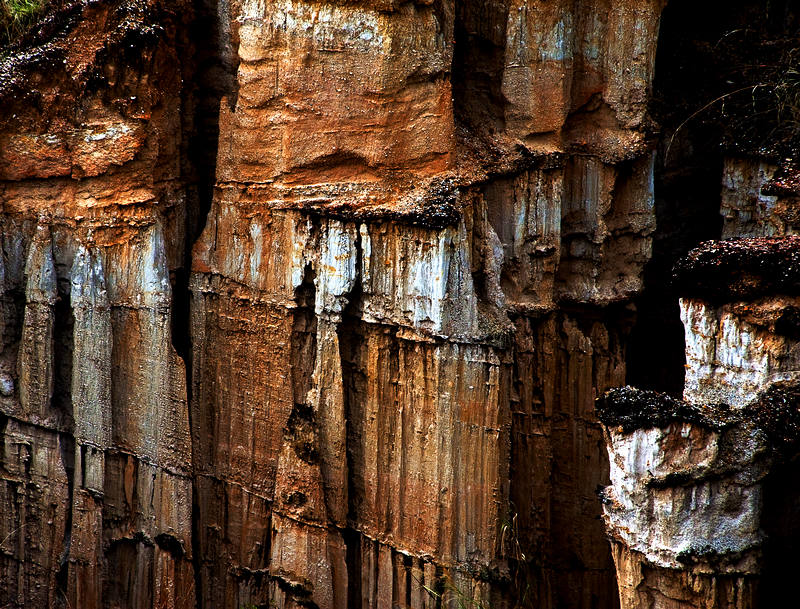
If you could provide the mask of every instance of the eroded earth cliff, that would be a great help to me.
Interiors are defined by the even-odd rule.
[[[744,1],[707,38],[677,28],[691,4],[661,0],[376,0],[65,0],[51,3],[0,57],[0,607],[262,608],[522,607],[567,608],[753,606],[760,565],[784,551],[759,549],[790,523],[798,508],[773,481],[791,473],[795,437],[780,426],[796,426],[798,348],[797,169],[790,155],[793,133],[775,130],[771,149],[742,131],[711,133],[669,100],[706,94],[673,74],[707,59],[705,40],[732,30],[758,10]],[[776,2],[762,25],[784,44],[796,18],[789,3]],[[674,283],[663,272],[703,238],[750,240],[705,245],[679,265]],[[680,201],[687,179],[710,199]],[[678,395],[616,388],[630,382]]]

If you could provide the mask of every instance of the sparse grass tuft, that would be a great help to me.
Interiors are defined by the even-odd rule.
[[[670,138],[667,153],[677,133],[688,123],[696,120],[721,127],[722,144],[726,150],[758,155],[778,161],[797,154],[800,149],[800,40],[796,33],[786,32],[772,35],[754,25],[753,29],[742,28],[729,31],[714,44],[708,44],[698,52],[704,64],[709,65],[708,72],[717,76],[709,79],[703,95],[714,98],[689,114],[678,126]]]
[[[40,15],[47,4],[47,0],[0,0],[0,43],[3,47],[7,45],[24,34]]]

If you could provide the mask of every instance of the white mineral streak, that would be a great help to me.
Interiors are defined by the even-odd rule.
[[[169,309],[172,291],[169,276],[163,230],[159,224],[154,224],[148,229],[144,230],[142,235],[117,248],[111,248],[103,253],[105,258],[103,268],[108,269],[105,277],[109,303],[113,306],[125,306],[133,309],[150,308]],[[122,271],[113,262],[120,257],[125,263]]]
[[[609,453],[611,486],[606,490],[609,501],[604,507],[605,518],[611,535],[620,539],[631,549],[643,553],[651,563],[665,568],[682,569],[686,566],[679,560],[682,553],[700,555],[710,552],[725,554],[741,552],[754,548],[762,541],[759,531],[761,500],[761,487],[748,476],[712,476],[704,480],[701,475],[715,466],[720,456],[720,434],[684,422],[671,424],[663,428],[638,429],[631,433],[610,429]],[[738,462],[745,464],[753,460],[760,446],[757,441],[739,447]],[[696,479],[687,484],[657,484],[671,474],[678,474]]]
[[[108,300],[111,307],[112,367],[112,449],[121,449],[137,460],[134,479],[135,496],[150,499],[139,504],[141,530],[153,540],[160,532],[172,535],[186,548],[190,547],[191,525],[191,447],[183,363],[172,346],[171,323],[171,288],[164,233],[160,223],[154,223],[136,237],[121,244],[103,249],[103,265],[93,267],[96,283],[100,269],[104,269]]]
[[[31,243],[25,269],[25,274],[27,278],[26,291],[26,303],[38,303],[54,305],[57,297],[57,283],[52,250],[52,241],[49,227],[41,222],[37,227],[35,235]]]
[[[715,308],[703,301],[688,299],[680,299],[681,316],[684,326],[687,364],[683,399],[694,404],[725,403],[733,407],[742,407],[771,382],[800,369],[800,355],[796,343],[743,321],[726,306]]]
[[[115,420],[115,435],[126,442],[137,455],[147,455],[152,459],[159,454],[159,437],[166,431],[161,424],[161,411],[167,402],[170,364],[169,359],[171,348],[169,314],[171,290],[166,260],[163,233],[159,225],[153,225],[139,241],[128,244],[124,253],[128,263],[105,266],[113,271],[108,274],[109,295],[113,305],[124,302],[132,306],[115,319],[114,336],[122,336],[138,333],[139,341],[136,347],[123,357],[116,353],[116,360],[122,368],[117,374],[127,385],[122,397],[123,412]]]
[[[115,443],[161,466],[189,472],[189,430],[182,362],[175,352],[171,340],[171,290],[163,230],[157,222],[140,237],[104,251],[108,299],[114,311],[112,361],[116,370],[113,380],[114,405],[113,434]],[[124,353],[119,350],[118,343],[135,336],[134,348],[127,348]]]
[[[503,72],[502,91],[509,103],[507,115],[511,120],[510,129],[533,133],[546,131],[561,121],[568,111],[565,102],[570,87],[569,68],[573,57],[574,37],[574,16],[569,9],[545,11],[518,1],[511,4],[504,33],[501,29],[494,36],[501,41],[505,38],[505,68]],[[554,82],[555,86],[547,88],[550,104],[554,106],[553,113],[546,122],[540,122],[536,115],[541,113],[539,108],[544,100],[544,88],[534,86],[542,77]]]
[[[546,251],[552,249],[557,251],[561,237],[561,199],[563,184],[563,174],[559,172],[535,172],[515,188],[513,200],[514,208],[511,215],[515,219],[511,244],[510,255],[517,258],[522,252],[522,247],[532,240],[539,249]]]
[[[486,279],[485,277],[487,299],[499,309],[504,309],[506,305],[506,297],[501,286],[501,281],[504,258],[504,250],[503,245],[490,223],[486,222],[485,226],[487,234],[487,250],[485,258],[485,267]]]
[[[74,319],[73,339],[72,394],[73,413],[75,424],[74,436],[82,452],[82,458],[76,460],[76,476],[80,485],[101,494],[104,486],[104,451],[111,446],[112,407],[111,390],[112,334],[110,309],[102,264],[99,255],[81,244],[75,256],[71,274],[71,301]]]
[[[316,229],[311,219],[293,212],[275,213],[268,224],[260,218],[248,218],[248,225],[222,207],[218,218],[219,230],[231,231],[238,236],[226,249],[216,251],[210,261],[215,272],[238,283],[259,291],[260,297],[287,304],[294,299],[294,291],[301,285],[308,266],[314,269],[316,291],[315,312],[336,322],[347,303],[347,296],[359,283],[363,293],[363,313],[365,321],[395,324],[419,333],[453,336],[474,336],[477,328],[477,302],[470,269],[469,242],[463,221],[458,226],[441,229],[406,227],[382,223],[356,225],[336,220],[326,220]],[[488,271],[498,275],[503,253],[495,236],[489,234],[493,254]]]
[[[313,378],[313,387],[307,400],[313,405],[318,426],[321,467],[326,502],[329,518],[341,526],[346,525],[347,507],[346,419],[340,349],[337,326],[348,297],[357,279],[357,227],[353,224],[344,224],[335,220],[329,220],[323,225],[321,238],[320,257],[317,264],[315,277],[316,291],[315,311],[317,315],[317,347]]]
[[[655,47],[649,42],[657,37],[662,5],[658,2],[650,2],[631,10],[627,4],[615,3],[608,16],[608,29],[605,36],[605,68],[610,76],[604,92],[604,97],[617,112],[617,116],[627,125],[634,126],[642,120],[648,102],[650,85],[655,67]]]
[[[291,232],[288,240],[291,244],[291,253],[289,254],[290,264],[287,266],[289,275],[287,280],[293,291],[297,289],[302,284],[305,274],[305,269],[308,259],[306,249],[313,226],[311,218],[306,218],[303,222],[301,218],[296,222],[289,222]],[[262,276],[266,275],[262,272]]]
[[[511,300],[537,306],[548,307],[553,305],[553,283],[560,256],[561,242],[561,207],[564,183],[562,170],[533,170],[512,179],[499,181],[489,184],[486,191],[488,236],[493,248],[495,236],[502,247],[502,256],[494,255],[493,259],[501,266],[505,264],[515,272],[507,272],[505,279],[505,296]]]
[[[91,246],[80,244],[74,258],[70,279],[70,297],[74,320],[73,335],[73,355],[71,392],[75,429],[74,433],[76,454],[73,478],[72,509],[72,540],[77,540],[70,546],[71,576],[76,581],[91,578],[100,569],[103,562],[103,502],[99,499],[105,497],[106,451],[112,447],[112,343],[111,310],[106,289],[104,272],[98,251]],[[98,588],[81,591],[78,598],[90,606],[102,606],[102,592]]]
[[[54,307],[57,297],[57,280],[53,257],[50,229],[48,225],[40,222],[30,246],[25,268],[25,275],[27,279],[25,292],[26,300],[21,342],[18,361],[20,396],[20,402],[24,412],[43,420],[47,417],[53,390],[53,371]]]
[[[308,264],[313,267],[319,254],[318,249],[310,237],[314,229],[312,220],[295,213],[276,213],[271,216],[242,217],[233,206],[221,206],[216,221],[216,231],[235,234],[227,247],[209,252],[209,261],[215,273],[237,283],[259,291],[268,299],[286,304],[293,299],[294,291],[302,284]]]
[[[0,373],[0,395],[7,397],[13,396],[14,388],[14,382],[12,377],[8,373],[2,372],[4,373]]]
[[[323,225],[321,239],[319,258],[316,265],[315,283],[316,287],[315,311],[318,316],[331,316],[334,320],[338,320],[347,301],[346,297],[353,288],[356,280],[357,251],[356,247],[357,231],[355,224],[344,224],[335,220],[330,220]]]
[[[172,291],[169,276],[169,269],[167,261],[163,230],[160,224],[154,224],[147,235],[141,258],[141,275],[137,277],[137,281],[139,289],[138,293],[142,294],[142,303],[146,306],[170,306]]]
[[[249,267],[248,269],[251,281],[258,277],[263,257],[263,229],[259,222],[253,222],[250,227],[250,239],[252,243],[252,249],[250,253]]]
[[[560,297],[577,301],[609,303],[634,294],[641,289],[641,271],[651,256],[652,241],[647,237],[654,231],[653,156],[648,155],[635,161],[624,184],[620,184],[618,170],[596,158],[588,157],[574,159],[567,167],[564,180],[566,184],[561,206],[561,233],[563,242],[559,261],[557,289]]]
[[[381,323],[390,322],[424,332],[454,336],[466,334],[476,326],[477,304],[467,255],[466,232],[462,222],[456,227],[434,230],[418,228],[405,228],[402,237],[396,225],[377,225],[361,229],[364,306],[364,320]]]

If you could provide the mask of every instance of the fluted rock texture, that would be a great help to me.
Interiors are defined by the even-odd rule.
[[[0,533],[0,605],[12,607],[195,607],[192,555],[192,457],[184,365],[171,344],[172,273],[183,265],[189,188],[181,166],[182,113],[180,59],[176,53],[180,3],[106,2],[61,4],[31,33],[29,45],[0,59],[2,214],[3,275],[2,418],[3,442]]]
[[[599,523],[595,490],[607,475],[599,429],[591,413],[596,391],[624,380],[625,311],[604,308],[638,292],[654,226],[651,153],[645,141],[647,93],[653,68],[660,2],[579,7],[571,3],[391,2],[380,3],[245,2],[231,9],[232,43],[238,62],[236,95],[222,104],[216,190],[206,227],[194,249],[192,283],[192,413],[196,478],[200,597],[205,606],[233,606],[270,599],[282,606],[311,601],[320,607],[436,606],[438,594],[450,602],[581,606],[614,604],[613,574]]]
[[[734,488],[744,500],[734,508],[712,503],[686,520],[711,535],[721,521],[731,531],[718,552],[741,552],[744,565],[760,537],[759,492],[767,494],[773,429],[766,421],[748,453],[733,450],[744,423],[709,424],[699,406],[792,379],[796,365],[797,293],[763,288],[757,303],[688,296],[683,305],[690,368],[685,398],[665,429],[616,431],[601,427],[593,406],[598,395],[627,382],[627,345],[655,236],[660,139],[650,109],[663,0],[377,0],[57,0],[0,58],[0,607],[263,608],[514,607],[608,609],[618,606],[617,565],[623,604],[641,606],[629,582],[652,563],[676,588],[687,585],[680,556],[706,552],[662,513],[646,513],[642,501],[661,506]],[[756,237],[791,234],[797,225],[789,164],[730,155],[720,175],[726,232]],[[611,482],[618,504],[605,515],[615,542],[609,549],[597,491]],[[637,450],[650,446],[659,482],[648,487]],[[716,585],[714,565],[698,574],[696,595]],[[741,283],[742,291],[761,285],[755,272]],[[673,469],[692,470],[682,483],[670,476]],[[779,506],[780,522],[791,520],[791,506]]]

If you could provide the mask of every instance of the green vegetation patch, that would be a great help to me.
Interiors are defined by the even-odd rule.
[[[43,12],[49,0],[0,0],[0,44],[5,45],[9,44],[21,36],[32,26]]]

